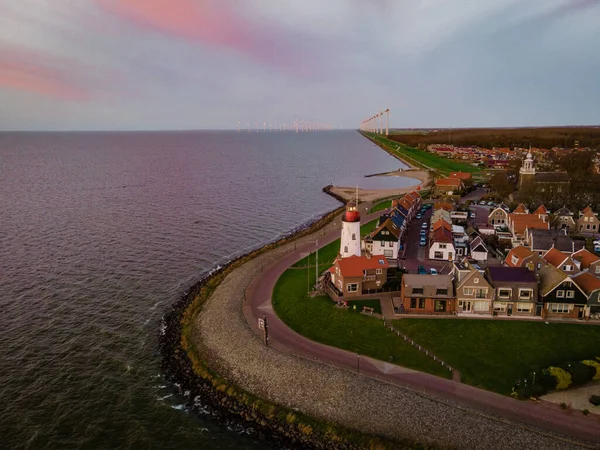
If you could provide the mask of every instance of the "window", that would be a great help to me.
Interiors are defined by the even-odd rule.
[[[498,291],[498,297],[500,297],[507,298],[511,296],[512,290],[513,289],[503,288],[499,288]]]
[[[565,294],[564,290],[559,290],[557,291],[556,292],[556,297],[559,298],[564,298]]]
[[[473,295],[473,288],[467,288],[465,287],[463,291],[465,296],[469,296]]]
[[[484,289],[477,289],[474,291],[476,299],[477,298],[486,298],[487,294],[487,289],[483,288]]]
[[[574,293],[576,292],[572,290],[568,290],[567,292],[566,290],[566,298],[574,298]]]
[[[345,246],[344,249],[344,253],[348,253],[348,246]]]
[[[389,247],[393,247],[393,242],[391,241],[388,243]]]
[[[381,281],[377,280],[376,283],[377,286],[380,286],[381,285]]]
[[[530,303],[517,303],[517,311],[520,312],[531,312],[532,308],[532,304]]]
[[[425,299],[421,298],[420,300],[419,298],[419,307],[420,309],[424,309],[425,307]]]
[[[439,246],[440,249],[446,249],[447,247],[447,245],[443,243],[440,243]]]
[[[446,301],[444,300],[435,300],[434,307],[434,311],[438,312],[442,312],[446,311]]]
[[[506,310],[506,303],[504,302],[495,302],[494,305],[494,311],[503,312]]]
[[[570,271],[572,270],[572,266],[570,265],[564,265],[562,268],[563,271]]]
[[[587,222],[588,222],[589,218],[588,217],[584,217],[584,221]]]
[[[352,240],[356,240],[356,236],[353,232],[352,236]]]
[[[549,304],[549,308],[550,312],[555,313],[568,313],[570,308],[570,305],[566,304]]]
[[[382,269],[376,269],[376,274],[382,274]]]
[[[513,255],[511,257],[511,262],[513,265],[517,265],[519,261],[519,258],[517,256]]]
[[[349,283],[346,288],[347,292],[356,292],[358,289],[358,283]]]
[[[443,259],[443,253],[438,251],[435,251],[434,254],[434,259]]]
[[[529,300],[531,299],[533,295],[533,291],[530,289],[519,289],[519,299]]]
[[[597,265],[595,268],[595,273],[598,273],[596,274],[600,273],[600,265]]]
[[[415,298],[411,298],[410,301],[410,308],[415,309],[417,304]]]
[[[479,283],[479,279],[477,278],[476,278],[473,280],[475,284],[478,284]]]
[[[413,294],[423,294],[423,288],[413,288],[412,291]]]
[[[446,288],[442,288],[440,289],[436,289],[436,295],[441,295],[446,296],[448,293],[448,289]]]

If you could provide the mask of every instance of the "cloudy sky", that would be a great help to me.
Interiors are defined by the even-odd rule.
[[[389,106],[393,127],[521,126],[600,123],[600,0],[136,0],[0,0],[0,130],[188,129],[231,128],[256,122],[289,123],[297,118],[354,128],[366,117]]]

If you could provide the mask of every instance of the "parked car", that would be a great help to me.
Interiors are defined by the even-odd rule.
[[[420,274],[427,274],[427,270],[423,267],[425,266],[418,266],[418,268],[417,273]]]
[[[426,231],[424,230],[420,230],[420,236],[422,237],[426,237]]]
[[[421,213],[417,213],[416,215],[416,219],[420,219],[422,218],[422,214]]]
[[[487,204],[490,206],[495,206],[495,203],[493,201],[489,201]]]
[[[426,229],[428,226],[427,222],[423,222],[421,226],[422,229]]]
[[[438,271],[434,268],[431,268],[430,270],[430,274],[433,275],[438,275]]]
[[[426,246],[427,242],[426,243],[426,239],[425,237],[421,237],[420,242],[419,240],[419,245],[422,246]]]
[[[473,219],[476,218],[476,213],[474,212],[470,212],[469,215],[469,217]]]
[[[480,200],[479,204],[482,205],[486,205],[486,201],[484,200]]]

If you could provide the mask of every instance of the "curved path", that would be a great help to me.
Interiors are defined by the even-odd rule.
[[[383,381],[400,387],[407,388],[458,406],[497,417],[501,421],[510,421],[515,428],[539,429],[592,443],[600,443],[600,422],[597,417],[583,415],[579,413],[569,413],[539,403],[518,401],[511,398],[381,361],[362,356],[312,341],[298,334],[286,326],[278,317],[272,308],[271,297],[276,281],[290,266],[314,250],[315,245],[305,243],[286,253],[266,266],[252,281],[245,291],[244,314],[253,331],[261,337],[263,332],[258,329],[258,318],[267,317],[269,334],[269,345],[281,351],[339,368],[354,372],[360,372],[361,376]],[[330,226],[324,231],[316,232],[313,236],[322,247],[340,237],[340,219],[336,220],[337,227]],[[364,216],[361,222],[366,223],[382,213],[381,212]]]

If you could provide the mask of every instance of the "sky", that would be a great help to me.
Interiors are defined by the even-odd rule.
[[[276,127],[296,120],[313,121],[344,128],[358,128],[362,120],[389,107],[391,126],[399,128],[572,125],[600,125],[600,0],[127,0],[0,0],[0,130],[129,130],[234,129],[267,122]]]

